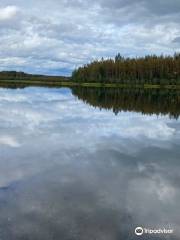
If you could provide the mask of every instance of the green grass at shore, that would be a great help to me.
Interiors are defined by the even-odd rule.
[[[0,79],[0,86],[13,85],[18,87],[25,86],[34,86],[61,87],[71,87],[78,86],[85,87],[89,87],[102,88],[100,87],[107,88],[135,88],[154,89],[169,89],[180,90],[180,85],[167,85],[147,84],[128,84],[108,83],[94,83],[96,82],[90,83],[75,82],[69,81],[50,81],[44,80],[46,81],[40,80],[42,81],[30,80],[3,80]]]

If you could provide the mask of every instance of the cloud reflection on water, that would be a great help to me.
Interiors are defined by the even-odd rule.
[[[180,152],[178,143],[180,138],[179,121],[173,120],[166,117],[148,116],[137,113],[123,112],[117,116],[110,111],[95,109],[74,98],[68,89],[27,88],[20,90],[0,89],[0,209],[2,213],[0,217],[0,226],[3,230],[1,239],[26,239],[30,236],[34,239],[49,239],[53,236],[57,239],[70,239],[87,240],[95,238],[100,239],[118,239],[122,237],[129,239],[133,233],[133,228],[136,224],[152,226],[168,226],[172,224],[175,229],[174,239],[178,239],[180,235],[177,227],[180,222],[179,204],[178,200],[180,196],[179,185],[180,176],[179,171],[179,160]]]

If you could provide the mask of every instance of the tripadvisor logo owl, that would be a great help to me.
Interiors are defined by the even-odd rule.
[[[135,230],[135,234],[138,236],[144,235],[143,234],[144,231],[142,227],[136,227]]]

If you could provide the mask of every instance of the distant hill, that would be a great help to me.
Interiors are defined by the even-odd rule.
[[[0,72],[0,80],[15,80],[19,81],[21,80],[38,81],[67,81],[71,78],[68,77],[60,76],[52,76],[40,75],[28,74],[23,72],[9,71],[4,71]]]

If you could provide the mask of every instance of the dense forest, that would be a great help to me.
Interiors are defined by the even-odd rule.
[[[70,79],[66,77],[57,76],[53,76],[39,75],[28,74],[23,72],[9,71],[3,71],[1,72],[0,73],[0,80],[20,80],[24,81],[22,80],[35,81],[55,81],[53,82],[60,81],[64,81]]]
[[[180,53],[176,53],[172,56],[163,56],[165,55],[158,56],[154,55],[136,58],[127,58],[123,57],[119,54],[113,59],[109,59],[105,60],[103,59],[99,61],[95,61],[80,68],[75,70],[72,75],[72,79],[77,82],[95,82],[110,83],[133,84],[160,84],[173,85],[180,84]]]
[[[78,87],[73,87],[72,90],[73,95],[77,96],[81,100],[90,105],[102,109],[112,110],[116,114],[122,111],[131,111],[140,112],[144,114],[150,114],[164,115],[168,114],[172,118],[178,119],[180,113],[180,100],[179,91],[174,90],[160,89],[145,89],[141,88],[137,89],[129,88],[100,88]]]

